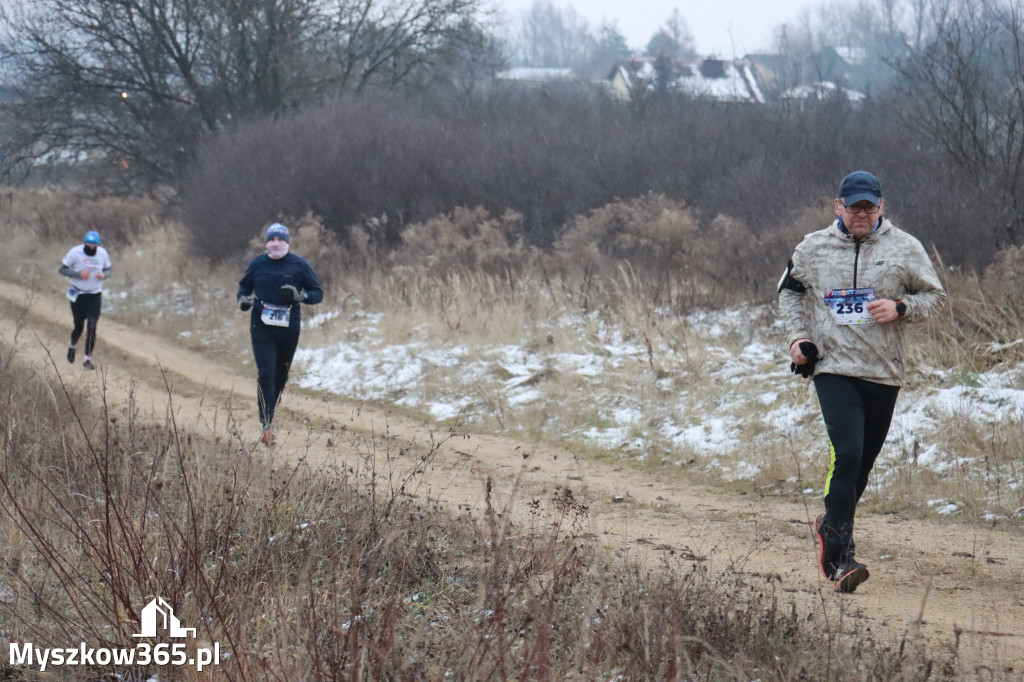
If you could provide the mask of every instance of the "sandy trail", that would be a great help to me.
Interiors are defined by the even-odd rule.
[[[858,557],[869,565],[873,576],[853,595],[837,595],[817,571],[809,522],[820,510],[821,500],[766,497],[755,492],[728,492],[688,484],[682,473],[646,472],[626,463],[579,459],[556,444],[531,442],[462,430],[438,448],[416,493],[477,511],[483,510],[485,480],[494,481],[496,500],[511,500],[513,513],[531,499],[547,500],[563,486],[589,506],[588,529],[607,547],[649,560],[665,557],[677,562],[706,561],[712,571],[735,570],[763,578],[766,589],[782,590],[784,601],[795,601],[804,611],[820,613],[834,631],[840,622],[856,624],[857,631],[894,644],[908,632],[919,632],[937,647],[959,640],[963,660],[1024,673],[1024,532],[999,526],[980,527],[903,518],[897,515],[858,517]],[[130,390],[143,416],[164,420],[172,413],[179,427],[199,431],[221,429],[229,416],[249,425],[253,442],[257,436],[254,368],[243,374],[215,358],[181,348],[173,342],[101,317],[96,355],[101,372],[88,372],[64,360],[70,317],[67,301],[58,296],[33,296],[19,286],[7,282],[0,291],[0,338],[17,343],[20,358],[113,406],[125,404]],[[358,457],[373,448],[411,453],[397,459],[399,470],[410,471],[419,463],[415,454],[446,435],[447,427],[407,417],[397,410],[305,392],[290,385],[279,411],[279,441],[274,457],[306,457],[312,462]]]

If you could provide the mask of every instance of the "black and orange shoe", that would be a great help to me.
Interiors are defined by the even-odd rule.
[[[813,521],[813,530],[818,552],[818,565],[824,577],[831,579],[835,572],[835,567],[828,552],[828,547],[824,533],[823,523],[826,515],[822,513]]]
[[[844,593],[853,593],[859,585],[866,581],[870,576],[867,566],[852,559],[840,563],[831,577],[835,582],[834,591]]]

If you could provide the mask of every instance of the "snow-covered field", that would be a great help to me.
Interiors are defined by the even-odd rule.
[[[703,312],[640,330],[617,326],[596,315],[570,314],[522,330],[519,338],[492,345],[439,339],[424,325],[398,344],[381,331],[383,315],[363,313],[340,320],[332,310],[307,320],[310,328],[343,323],[345,340],[312,348],[305,340],[296,356],[296,375],[302,386],[355,398],[398,404],[446,424],[473,424],[526,438],[540,438],[617,456],[695,467],[725,479],[767,485],[822,485],[815,476],[827,455],[827,442],[811,384],[790,373],[780,326],[753,311]],[[1024,368],[1013,366],[971,376],[967,385],[962,375],[935,368],[917,368],[901,395],[887,445],[876,466],[872,490],[891,497],[909,480],[928,473],[946,482],[927,503],[942,513],[958,513],[966,504],[946,496],[966,485],[981,487],[981,498],[993,497],[993,509],[977,509],[978,514],[1024,516],[1023,464],[1005,453],[1024,432]],[[803,482],[795,473],[805,469]]]

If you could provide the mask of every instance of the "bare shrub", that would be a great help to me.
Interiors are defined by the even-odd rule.
[[[586,290],[600,279],[622,279],[626,289],[616,288],[628,296],[638,296],[650,307],[676,313],[689,311],[696,305],[715,307],[753,302],[766,303],[774,300],[774,284],[792,250],[803,235],[829,224],[817,209],[809,210],[770,235],[758,235],[739,219],[723,214],[716,216],[706,228],[701,226],[695,209],[661,195],[650,194],[637,199],[609,204],[574,220],[560,238],[545,266],[548,271],[560,273],[581,292],[584,307],[595,304],[594,296]]]
[[[981,279],[981,293],[991,302],[1007,312],[1007,317],[1011,316],[1019,322],[1024,314],[1024,278],[1020,277],[1024,269],[1024,245],[1015,247],[1008,247],[999,252],[993,262],[983,271]]]
[[[951,265],[978,271],[986,266],[1006,235],[1004,209],[985,198],[985,180],[966,178],[948,163],[948,152],[892,112],[905,104],[882,95],[857,105],[838,99],[798,108],[755,107],[670,97],[643,107],[629,107],[597,95],[495,92],[459,103],[375,95],[341,100],[272,120],[252,120],[229,129],[203,150],[197,170],[183,191],[180,202],[185,222],[198,233],[214,237],[211,256],[225,258],[248,239],[252,227],[275,215],[301,215],[311,210],[346,247],[354,230],[362,229],[382,254],[400,246],[404,229],[465,206],[481,207],[494,216],[511,210],[523,216],[515,239],[548,250],[578,218],[620,200],[628,202],[653,193],[691,208],[702,232],[720,215],[736,221],[765,249],[786,238],[791,220],[822,197],[832,197],[841,178],[851,170],[864,167],[877,173],[883,182],[891,216],[928,246],[948,255]]]
[[[21,189],[10,192],[6,198],[2,219],[13,230],[30,230],[41,240],[48,241],[81,240],[87,230],[81,230],[76,215],[82,198],[75,193],[48,187],[28,190]]]
[[[310,210],[322,217],[327,228],[345,238],[350,227],[386,214],[387,241],[392,247],[407,224],[421,222],[460,206],[481,206],[497,216],[510,209],[522,215],[521,236],[527,244],[549,247],[569,219],[622,198],[627,200],[654,191],[711,214],[731,214],[758,232],[771,228],[795,202],[824,190],[820,172],[796,157],[806,153],[807,120],[784,120],[767,111],[675,99],[660,106],[636,111],[596,94],[494,93],[484,98],[456,104],[377,96],[346,99],[277,119],[250,122],[228,130],[203,151],[198,170],[184,190],[181,203],[187,223],[204,234],[216,235],[228,251],[248,226],[279,214],[299,215]],[[736,200],[756,186],[776,210],[765,212],[760,203]],[[836,159],[827,170],[838,180],[843,174]],[[750,159],[778,159],[773,164],[751,163]],[[788,170],[780,184],[780,167]]]
[[[1022,249],[1011,247],[1000,252],[999,256],[981,275],[947,267],[938,253],[933,255],[948,295],[946,313],[930,320],[918,331],[924,343],[918,348],[912,348],[910,358],[916,364],[951,368],[960,378],[986,371],[998,366],[1020,361],[1024,356],[1024,312],[1020,305],[1021,286],[1018,274],[1022,259]]]
[[[565,487],[528,504],[520,522],[512,512],[519,499],[494,500],[488,487],[483,519],[450,512],[433,501],[414,496],[419,469],[428,465],[443,440],[415,446],[385,434],[357,450],[336,444],[340,467],[265,461],[229,423],[225,432],[203,437],[176,423],[142,423],[131,404],[90,407],[43,378],[17,366],[8,348],[0,348],[0,390],[9,395],[16,380],[21,399],[0,402],[5,444],[0,476],[0,530],[5,538],[0,565],[0,625],[8,639],[54,648],[81,641],[89,646],[134,647],[140,607],[156,595],[166,598],[182,621],[199,629],[193,645],[219,643],[225,655],[215,671],[233,679],[413,679],[606,678],[750,680],[770,670],[777,679],[839,679],[864,671],[883,679],[922,679],[939,667],[953,680],[959,672],[955,651],[936,659],[913,637],[892,650],[858,634],[855,623],[829,623],[824,633],[817,618],[781,601],[781,590],[744,579],[739,569],[713,579],[698,556],[644,569],[632,560],[606,555],[587,534],[588,506]],[[162,672],[153,666],[121,670],[99,666],[91,672],[142,680]],[[320,436],[345,437],[329,427]],[[7,666],[7,676],[27,672]]]
[[[567,280],[580,283],[580,305],[585,308],[596,306],[591,285],[597,279],[614,279],[620,266],[624,265],[642,289],[638,293],[649,301],[652,306],[684,311],[704,294],[701,280],[703,264],[698,261],[696,239],[699,226],[692,210],[680,203],[669,200],[662,195],[650,194],[638,199],[610,204],[574,219],[554,247],[554,256],[547,269],[565,274]]]
[[[401,244],[390,261],[390,266],[416,269],[443,278],[452,273],[482,273],[521,272],[529,262],[529,252],[522,242],[521,235],[522,216],[510,211],[497,218],[491,217],[485,209],[479,207],[475,209],[457,208],[451,212],[411,226],[401,234]]]
[[[741,305],[750,303],[763,304],[774,302],[776,295],[776,283],[796,245],[807,233],[818,230],[829,224],[828,216],[815,207],[808,207],[771,232],[756,232],[746,223],[734,217],[722,214],[713,218],[709,230],[701,234],[699,241],[700,256],[714,297],[706,303],[712,307]]]
[[[141,196],[116,197],[108,196],[92,196],[72,190],[45,187],[34,189],[19,189],[8,194],[3,219],[9,225],[31,230],[43,241],[68,241],[70,246],[82,239],[87,231],[98,230],[106,242],[116,243],[125,241],[143,229],[146,223],[158,215],[160,205],[155,199]]]

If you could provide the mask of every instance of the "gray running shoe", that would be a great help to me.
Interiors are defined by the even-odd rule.
[[[850,593],[855,591],[857,587],[868,579],[870,575],[866,565],[851,559],[840,563],[831,577],[835,582],[835,592]]]
[[[91,359],[86,359],[83,363],[83,368],[89,370],[95,370],[96,368]]]

